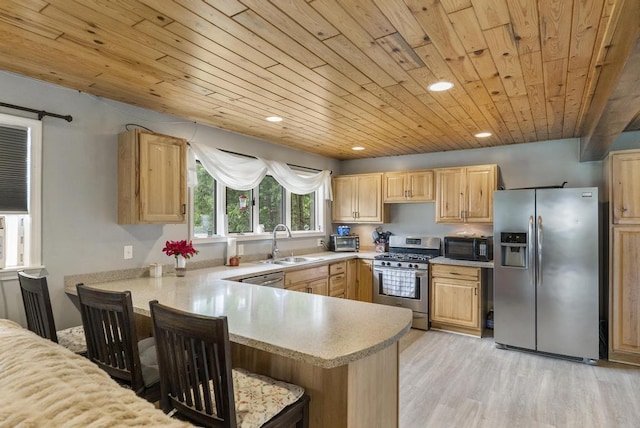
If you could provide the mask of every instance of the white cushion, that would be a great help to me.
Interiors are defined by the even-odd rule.
[[[87,352],[87,348],[85,336],[83,326],[77,326],[57,331],[56,334],[58,338],[58,343],[62,346],[70,350],[75,353],[79,354],[83,354]]]
[[[297,401],[304,393],[304,389],[300,386],[276,380],[266,376],[256,374],[243,369],[232,369],[232,373],[237,424],[237,428],[258,428],[271,419],[289,405]],[[210,382],[211,395],[214,396],[213,383]],[[213,402],[213,413],[217,414],[215,402]],[[199,396],[203,399],[202,390]]]
[[[149,337],[138,342],[139,354],[143,379],[146,387],[150,387],[159,381],[159,368],[157,360],[156,345],[155,338]]]
[[[256,374],[243,369],[232,369],[234,388],[234,394],[237,422],[239,428],[258,428],[271,419],[286,407],[299,399],[304,393],[304,389],[299,386]]]

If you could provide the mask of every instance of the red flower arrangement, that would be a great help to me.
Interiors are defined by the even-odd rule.
[[[182,240],[180,241],[166,241],[165,246],[162,251],[169,256],[176,256],[180,255],[187,259],[199,252],[193,246],[191,241]]]

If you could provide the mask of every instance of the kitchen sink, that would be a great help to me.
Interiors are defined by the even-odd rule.
[[[274,259],[270,259],[261,261],[261,263],[268,264],[291,265],[299,264],[300,263],[313,262],[322,260],[322,258],[312,257],[303,257],[289,256],[291,257],[286,257]]]

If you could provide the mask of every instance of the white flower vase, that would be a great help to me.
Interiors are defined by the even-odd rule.
[[[186,273],[186,259],[184,256],[180,255],[176,255],[175,257],[176,261],[176,265],[175,270],[177,278],[178,277],[184,277]]]

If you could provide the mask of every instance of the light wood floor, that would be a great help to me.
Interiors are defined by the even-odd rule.
[[[400,428],[479,427],[566,427],[589,428],[640,427],[640,368],[602,361],[595,366],[517,351],[496,349],[493,338],[480,339],[443,332],[411,330],[400,342]]]

